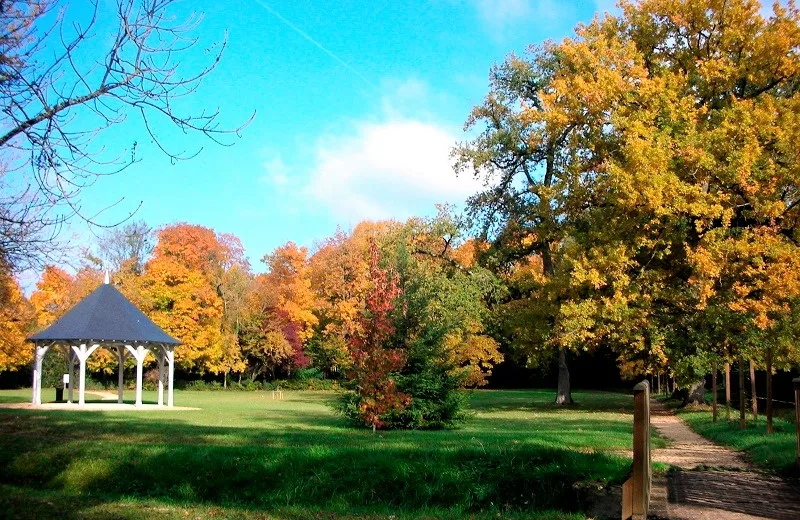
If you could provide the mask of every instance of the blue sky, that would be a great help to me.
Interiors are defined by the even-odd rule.
[[[530,44],[569,36],[578,22],[591,20],[597,10],[613,9],[613,1],[578,0],[564,3],[541,0],[444,0],[395,2],[242,0],[237,2],[195,0],[180,2],[173,11],[180,20],[195,11],[205,16],[197,31],[200,41],[183,62],[188,72],[208,59],[205,49],[228,34],[228,46],[218,67],[184,105],[185,110],[221,109],[221,123],[234,128],[256,110],[256,117],[231,147],[219,147],[197,135],[185,137],[167,124],[155,126],[156,132],[175,149],[205,148],[196,158],[174,165],[154,147],[142,126],[132,119],[99,138],[109,150],[125,150],[136,140],[140,161],[119,175],[104,178],[83,193],[83,208],[88,215],[124,197],[124,201],[102,214],[99,221],[111,222],[142,204],[135,217],[155,227],[182,220],[240,236],[255,270],[263,270],[260,257],[289,240],[311,247],[340,226],[346,230],[360,220],[432,214],[436,202],[459,203],[481,186],[472,179],[456,178],[448,155],[454,143],[465,138],[462,128],[471,108],[487,94],[489,69],[511,52],[521,53]],[[70,230],[84,240],[88,235],[82,224],[74,223]]]

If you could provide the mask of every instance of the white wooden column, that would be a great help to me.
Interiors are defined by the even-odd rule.
[[[123,404],[124,379],[124,363],[126,358],[127,352],[122,346],[118,345],[117,347],[118,367],[118,404]]]
[[[149,350],[142,345],[138,345],[135,349],[130,345],[125,345],[126,348],[137,361],[136,397],[135,406],[142,406],[142,394],[143,372],[143,361]]]
[[[174,379],[174,345],[164,345],[165,354],[168,365],[168,382],[167,407],[173,407],[174,403],[173,399]]]
[[[33,381],[32,404],[37,405],[41,405],[41,386],[42,364],[44,357],[50,346],[43,346],[35,345],[33,376]]]
[[[87,348],[87,344],[82,344],[78,347],[72,347],[78,358],[80,366],[79,379],[79,406],[85,406],[85,388],[86,366],[86,359],[101,345],[95,344]]]
[[[164,375],[165,353],[165,348],[163,345],[159,345],[157,353],[158,369],[159,378],[158,385],[158,405],[163,407],[164,401]]]
[[[69,347],[67,353],[68,364],[69,386],[67,392],[67,401],[70,405],[73,401],[73,389],[75,384],[74,377],[74,361],[75,357],[73,349],[75,347]]]

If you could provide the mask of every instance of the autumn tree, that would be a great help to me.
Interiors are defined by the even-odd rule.
[[[268,276],[261,274],[253,279],[247,291],[246,311],[241,331],[241,344],[251,379],[266,375],[274,379],[280,374],[290,374],[297,369],[306,368],[310,363],[310,359],[306,356],[300,334],[301,326],[282,306],[284,302]]]
[[[179,99],[192,94],[218,63],[226,42],[210,46],[205,66],[193,57],[197,50],[196,30],[201,18],[194,15],[182,21],[173,15],[174,0],[119,0],[110,3],[94,2],[85,17],[57,0],[4,0],[0,6],[0,97],[5,108],[0,123],[0,184],[3,188],[0,198],[0,257],[15,269],[41,265],[61,249],[53,246],[62,224],[75,217],[94,224],[97,215],[87,213],[81,203],[81,192],[103,176],[119,172],[138,160],[138,141],[151,142],[173,161],[191,158],[201,149],[175,150],[157,125],[175,125],[180,131],[202,135],[217,143],[233,132],[220,128],[218,111],[183,112]],[[105,130],[124,123],[127,117],[140,118],[145,136],[133,137],[126,149],[107,149],[99,138]]]
[[[261,259],[269,268],[263,282],[270,286],[277,296],[277,307],[287,314],[290,320],[297,324],[299,328],[299,339],[305,345],[313,337],[313,328],[317,325],[318,320],[313,311],[314,305],[314,296],[312,289],[306,248],[298,246],[291,241]]]
[[[32,360],[33,350],[26,339],[31,332],[35,322],[35,312],[33,307],[25,297],[18,283],[11,274],[10,268],[0,265],[0,372],[19,369],[29,364]]]
[[[405,365],[406,357],[402,349],[394,348],[390,343],[395,333],[391,315],[400,290],[396,273],[380,266],[380,254],[374,240],[370,246],[369,270],[371,286],[367,295],[365,312],[358,318],[361,326],[349,338],[352,364],[348,371],[349,386],[352,391],[345,395],[342,400],[342,411],[351,419],[365,425],[372,427],[373,431],[385,425],[386,416],[406,408],[411,402],[411,397],[399,391],[396,382],[397,372]]]
[[[176,349],[176,360],[182,368],[203,373],[226,374],[232,370],[243,369],[237,338],[228,333],[224,325],[225,312],[223,276],[237,261],[231,260],[238,255],[234,249],[225,245],[211,229],[200,226],[187,224],[176,224],[160,229],[152,259],[145,265],[145,273],[142,280],[143,292],[149,304],[150,317],[168,333],[181,340],[184,344]]]
[[[720,337],[726,338],[736,357],[763,359],[784,332],[780,325],[793,311],[800,289],[797,276],[800,206],[798,157],[793,143],[798,139],[797,115],[800,62],[794,50],[800,42],[800,17],[792,1],[784,8],[776,5],[772,17],[763,18],[758,2],[738,1],[721,3],[712,0],[687,4],[653,1],[625,5],[621,20],[597,22],[586,29],[585,54],[613,42],[636,67],[618,81],[626,94],[611,112],[619,147],[608,159],[605,201],[614,213],[613,223],[639,222],[636,228],[622,226],[626,236],[616,237],[630,248],[633,261],[629,273],[658,282],[647,284],[658,297],[655,318],[672,333],[673,363],[721,352]],[[690,346],[684,340],[687,330],[694,330]],[[695,372],[695,377],[707,374],[708,368]],[[691,320],[699,326],[686,328]],[[752,342],[754,332],[761,340]]]
[[[635,3],[623,2],[621,17],[608,16],[576,29],[575,37],[533,49],[527,58],[511,57],[493,72],[493,90],[469,122],[487,125],[483,135],[458,150],[461,163],[496,180],[494,188],[472,200],[498,253],[488,258],[502,271],[509,248],[519,258],[532,251],[541,261],[541,274],[531,277],[531,302],[546,305],[531,321],[541,333],[520,327],[536,346],[552,344],[575,349],[609,345],[618,350],[622,364],[638,372],[665,362],[685,381],[706,374],[708,355],[729,349],[746,356],[742,331],[774,331],[796,302],[796,280],[798,197],[797,156],[791,143],[797,140],[797,60],[798,14],[793,2],[763,19],[757,2],[647,0]],[[720,338],[730,338],[728,346],[718,344]]]
[[[361,325],[359,317],[364,311],[367,293],[370,287],[369,270],[369,253],[371,240],[380,245],[399,224],[391,221],[377,222],[360,222],[349,234],[339,230],[331,237],[318,244],[309,260],[309,272],[311,287],[314,293],[314,313],[318,321],[313,339],[308,347],[316,365],[331,375],[341,375],[350,362],[347,336],[358,332]]]
[[[535,323],[546,326],[537,334],[542,342],[533,345],[525,357],[532,363],[553,351],[557,353],[559,374],[556,401],[559,405],[572,403],[567,360],[567,350],[580,350],[584,347],[557,333],[562,301],[569,297],[563,282],[569,278],[562,248],[590,198],[591,171],[602,165],[601,150],[591,139],[602,139],[609,101],[603,94],[615,87],[600,76],[592,82],[597,91],[591,100],[581,99],[588,86],[562,84],[561,49],[555,44],[549,43],[532,49],[528,59],[512,56],[491,71],[490,93],[482,104],[474,108],[466,124],[466,128],[480,130],[478,137],[457,147],[454,152],[459,173],[482,178],[489,188],[468,200],[469,212],[480,233],[480,240],[491,244],[491,249],[483,255],[485,265],[502,274],[514,264],[534,255],[541,260],[542,275],[536,299],[549,304],[539,310],[548,313]],[[562,88],[569,91],[569,99],[559,95]]]

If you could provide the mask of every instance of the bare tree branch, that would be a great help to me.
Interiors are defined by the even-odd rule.
[[[229,146],[255,114],[241,126],[231,129],[220,126],[218,110],[185,113],[177,108],[176,100],[195,93],[204,78],[215,69],[227,44],[225,37],[205,52],[210,55],[206,65],[191,71],[180,64],[185,54],[193,51],[199,40],[194,34],[203,17],[194,14],[184,21],[176,21],[170,11],[175,0],[115,0],[116,31],[105,52],[97,53],[97,60],[86,60],[86,49],[96,44],[95,33],[103,33],[97,21],[109,19],[94,0],[87,20],[68,22],[67,5],[57,0],[0,0],[0,147],[0,258],[18,269],[43,264],[45,249],[53,243],[64,223],[76,217],[96,226],[99,213],[88,214],[81,209],[80,192],[104,176],[116,174],[137,161],[135,141],[128,150],[108,151],[94,141],[105,129],[124,122],[129,114],[139,117],[156,146],[174,162],[195,157],[203,148],[175,151],[154,131],[157,122],[167,121],[185,133],[199,133],[218,145]],[[105,210],[122,202],[112,200]]]

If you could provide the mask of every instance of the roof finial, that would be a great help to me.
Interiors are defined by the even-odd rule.
[[[109,271],[110,270],[106,269],[105,274],[104,284],[109,284],[110,282],[110,278]]]

